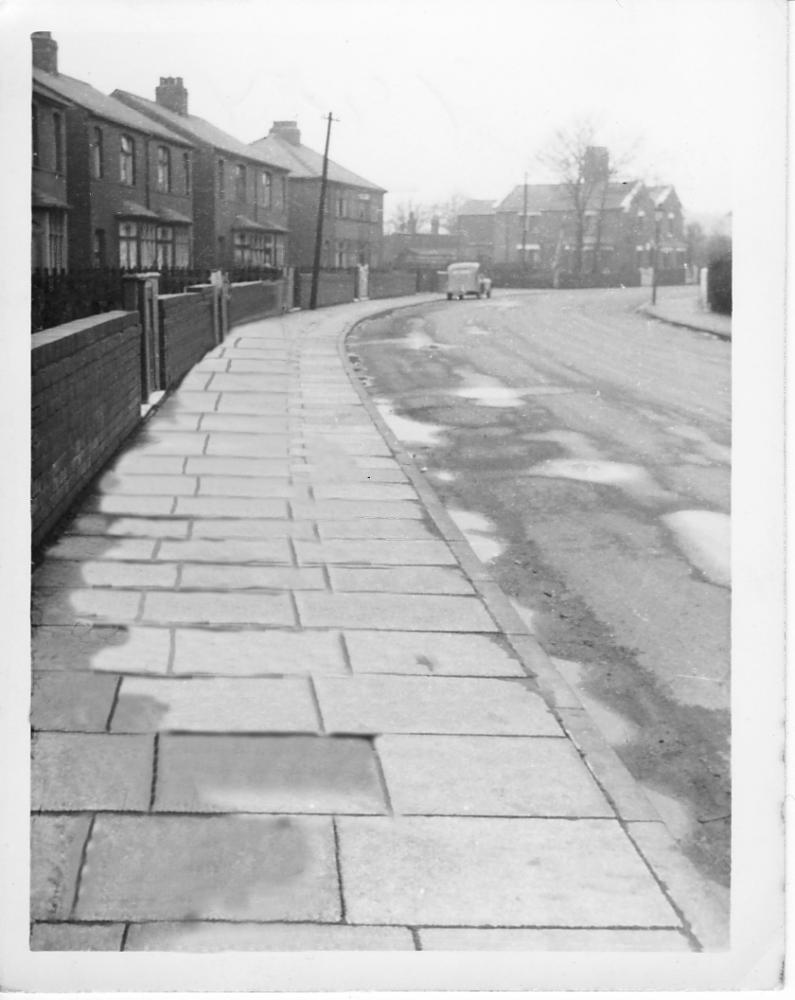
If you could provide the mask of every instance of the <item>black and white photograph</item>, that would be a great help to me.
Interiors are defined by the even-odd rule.
[[[2,585],[8,654],[1,698],[8,820],[3,824],[2,987],[25,991],[774,990],[784,983],[784,469],[788,4],[780,0],[376,0],[32,1],[0,7],[4,156],[4,408],[7,447]]]

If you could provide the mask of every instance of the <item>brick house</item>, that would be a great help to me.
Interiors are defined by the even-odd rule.
[[[673,186],[657,186],[649,188],[649,193],[655,212],[660,212],[662,216],[659,222],[659,248],[658,265],[661,277],[665,280],[677,273],[682,274],[687,264],[691,263],[688,259],[688,244],[685,237],[682,205]]]
[[[66,113],[71,104],[49,88],[34,79],[32,90],[31,128],[32,142],[32,183],[31,187],[32,217],[31,262],[32,268],[65,269],[68,264],[68,219],[66,135]]]
[[[243,143],[206,120],[188,112],[188,92],[181,77],[161,77],[154,101],[120,90],[113,91],[113,97],[138,113],[180,135],[193,146],[194,236],[196,266],[214,268],[249,267],[281,267],[286,263],[287,243],[287,224],[288,170],[279,161]]]
[[[57,44],[48,31],[33,33],[33,64],[34,110],[34,226],[45,185],[58,190],[44,192],[49,197],[61,198],[65,184],[69,215],[67,239],[69,268],[187,266],[191,264],[192,236],[191,143],[84,82],[58,72]],[[39,253],[40,266],[62,266],[68,258]],[[49,104],[60,100],[63,110],[44,114],[44,98]],[[34,229],[34,259],[42,241]],[[48,162],[49,168],[36,169],[36,143],[40,162]]]
[[[463,245],[467,247],[466,254],[467,259],[477,260],[487,265],[493,262],[495,249],[495,237],[496,205],[495,201],[474,199],[464,202],[457,215],[456,228]]]
[[[385,190],[330,160],[328,166],[321,267],[349,267],[361,264],[377,266],[381,263],[383,232],[383,197]],[[301,134],[295,121],[275,121],[267,136],[252,143],[249,148],[277,163],[290,172],[289,199],[289,218],[290,240],[289,263],[302,268],[313,266],[323,155],[301,144]]]

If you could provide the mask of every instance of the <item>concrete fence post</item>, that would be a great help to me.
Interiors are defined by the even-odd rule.
[[[141,401],[145,404],[152,393],[162,389],[161,376],[158,296],[159,272],[131,273],[123,276],[123,293],[125,309],[138,311],[141,325]]]

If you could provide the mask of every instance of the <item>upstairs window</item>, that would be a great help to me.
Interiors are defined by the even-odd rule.
[[[272,203],[272,177],[270,173],[264,170],[261,175],[260,194],[261,192],[261,203],[265,208],[270,208]]]
[[[129,135],[122,135],[120,142],[120,150],[119,173],[121,183],[131,186],[135,186],[135,146],[134,141]]]
[[[223,159],[219,159],[217,163],[217,190],[219,200],[224,200],[225,196],[225,164]]]
[[[61,114],[55,111],[53,114],[54,138],[54,168],[56,173],[64,173],[64,153],[63,130],[63,123]]]
[[[39,141],[39,128],[38,107],[34,103],[32,106],[32,121],[31,125],[32,131],[32,160],[34,168],[39,165],[39,156],[40,152]]]
[[[102,178],[104,173],[104,162],[103,135],[102,131],[98,126],[92,129],[91,136],[90,151],[91,173],[92,177],[97,178]]]
[[[168,192],[171,190],[171,163],[170,150],[164,146],[158,146],[157,151],[157,186],[159,191]]]
[[[183,157],[184,192],[187,195],[191,194],[192,187],[191,168],[191,160],[189,152],[184,152]]]
[[[238,201],[244,201],[246,198],[246,189],[247,173],[245,165],[237,164],[235,168],[235,196]]]

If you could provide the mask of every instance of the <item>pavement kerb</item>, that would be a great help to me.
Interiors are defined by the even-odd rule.
[[[653,307],[647,304],[638,307],[638,311],[656,320],[672,326],[687,329],[693,331],[707,334],[727,342],[731,342],[732,338],[731,333],[727,334],[707,327],[670,318],[658,311]]]
[[[359,323],[417,305],[416,301],[387,306],[347,324],[337,337],[337,350],[343,369],[372,421],[413,486],[430,519],[450,547],[470,581],[520,662],[612,806],[623,829],[671,904],[681,917],[690,938],[702,947],[728,947],[726,904],[716,891],[694,873],[694,868],[682,855],[675,839],[651,801],[594,724],[576,693],[557,670],[547,654],[473,550],[410,455],[382,417],[347,356],[346,339]],[[652,849],[632,835],[632,827],[639,823],[652,826],[660,834]]]

